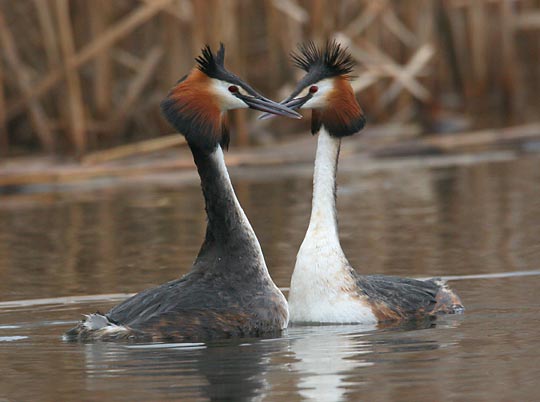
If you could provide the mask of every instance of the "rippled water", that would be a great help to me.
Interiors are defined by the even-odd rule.
[[[131,293],[185,274],[198,250],[205,228],[201,195],[192,173],[163,177],[140,184],[105,186],[87,190],[20,193],[0,196],[0,401],[7,400],[246,400],[400,400],[421,401],[448,400],[537,400],[540,389],[540,354],[537,342],[540,329],[540,275],[467,279],[468,275],[540,270],[540,159],[534,158],[466,164],[405,162],[359,162],[350,156],[340,165],[339,213],[343,246],[353,265],[361,272],[421,277],[447,275],[466,276],[450,283],[467,306],[467,314],[390,327],[334,326],[291,327],[278,339],[246,339],[200,344],[72,344],[61,342],[60,335],[84,313],[108,309],[123,297],[120,293]],[[279,287],[288,286],[296,252],[305,231],[310,207],[311,166],[262,169],[249,168],[230,169],[240,200],[261,241],[271,273]],[[92,299],[79,299],[80,295],[99,295]],[[68,296],[72,299],[37,300]]]

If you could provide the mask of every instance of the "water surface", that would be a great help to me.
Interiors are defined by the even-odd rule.
[[[231,340],[204,344],[73,344],[61,342],[60,335],[84,313],[107,310],[123,297],[100,295],[132,293],[172,279],[188,271],[204,236],[205,218],[198,182],[190,178],[172,176],[138,184],[39,192],[14,193],[0,198],[0,400],[219,400],[401,400],[420,401],[447,400],[536,400],[540,386],[540,354],[537,343],[540,326],[540,276],[512,276],[503,278],[463,279],[450,282],[468,307],[465,315],[391,327],[339,326],[290,327],[280,338]],[[341,165],[338,203],[342,242],[351,263],[361,272],[421,277],[447,275],[459,276],[537,270],[540,266],[540,159],[534,158],[461,164],[447,163],[359,162],[350,156]],[[237,168],[230,171],[238,196],[259,237],[273,278],[280,287],[287,287],[297,251],[310,217],[311,166],[299,166],[291,168]],[[32,300],[68,296],[74,298],[36,302]],[[81,301],[81,295],[97,295],[93,300]]]

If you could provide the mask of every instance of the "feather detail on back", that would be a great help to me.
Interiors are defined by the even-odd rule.
[[[379,322],[414,318],[441,313],[458,313],[464,311],[459,298],[449,288],[445,282],[439,279],[420,280],[382,275],[358,275],[355,271],[357,288],[361,295],[366,296]]]

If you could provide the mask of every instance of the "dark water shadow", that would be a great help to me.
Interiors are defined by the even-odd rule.
[[[154,398],[160,399],[158,395],[169,397],[173,395],[197,398],[203,397],[212,400],[248,401],[268,391],[268,384],[264,377],[271,360],[268,356],[285,351],[286,343],[279,339],[274,342],[266,342],[248,339],[208,343],[186,344],[164,344],[120,345],[99,343],[84,345],[88,375],[92,389],[110,385],[110,377],[123,377],[122,384],[131,383],[135,389],[141,387]]]

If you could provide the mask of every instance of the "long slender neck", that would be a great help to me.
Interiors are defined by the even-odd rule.
[[[201,180],[201,185],[204,197],[208,221],[205,241],[202,246],[196,262],[201,264],[204,269],[212,269],[217,270],[224,269],[228,271],[237,270],[252,270],[268,275],[266,266],[260,245],[248,220],[238,201],[231,183],[225,163],[222,148],[218,145],[212,153],[206,153],[192,146],[193,155]]]
[[[323,126],[320,130],[318,136],[318,142],[314,169],[313,190],[312,209],[311,216],[306,238],[314,241],[318,239],[334,246],[340,248],[338,229],[336,206],[336,178],[341,139],[330,136]]]

